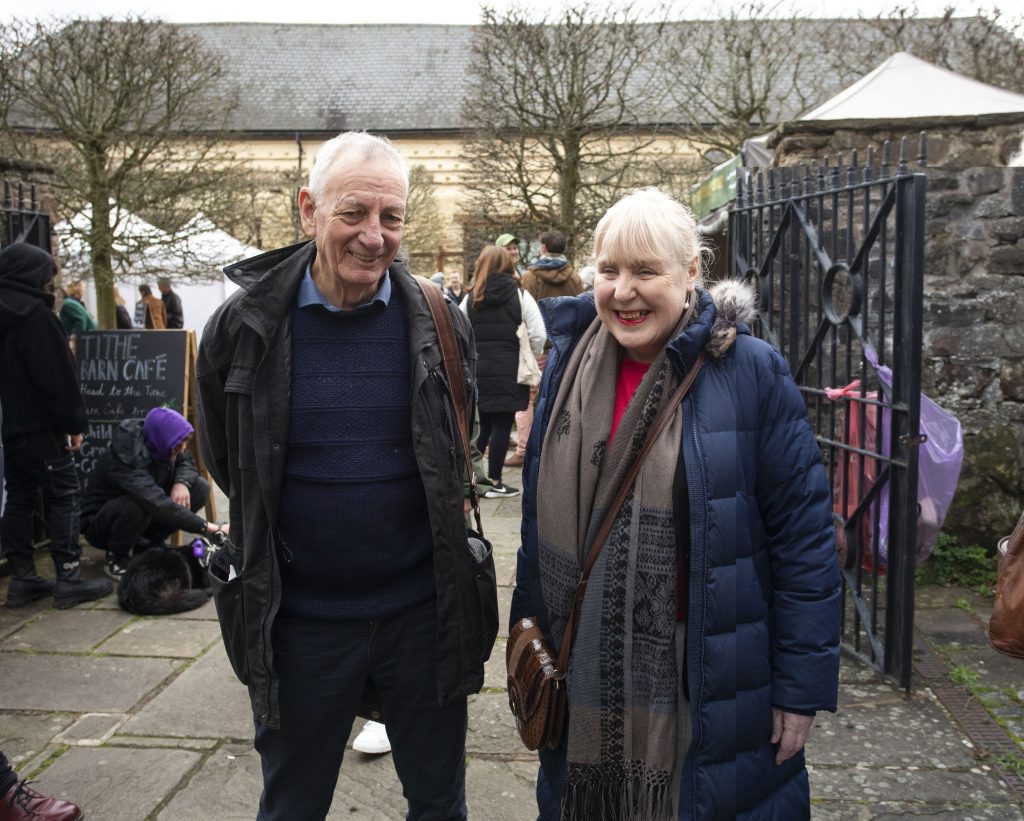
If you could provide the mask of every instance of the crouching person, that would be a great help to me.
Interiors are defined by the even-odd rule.
[[[123,578],[131,554],[164,544],[164,540],[176,530],[211,534],[220,527],[196,514],[207,502],[211,485],[200,476],[194,460],[186,448],[194,428],[182,415],[171,409],[162,407],[151,410],[145,418],[124,420],[114,431],[110,447],[99,461],[88,482],[82,505],[82,533],[93,546],[106,551],[106,574],[117,581]]]

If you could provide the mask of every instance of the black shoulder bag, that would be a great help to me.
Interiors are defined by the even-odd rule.
[[[467,528],[468,554],[474,563],[477,592],[476,612],[468,615],[477,619],[476,629],[480,642],[480,663],[488,659],[498,632],[497,586],[492,546],[483,535],[478,495],[472,462],[470,442],[470,422],[462,366],[463,361],[458,348],[453,322],[441,291],[432,283],[420,277],[412,276],[423,292],[431,312],[442,356],[442,364],[453,405],[465,460],[470,499],[477,529]],[[465,624],[461,629],[473,629]]]

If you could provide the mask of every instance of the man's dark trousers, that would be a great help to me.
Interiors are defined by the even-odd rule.
[[[280,730],[271,729],[256,722],[255,746],[262,758],[264,789],[260,802],[259,821],[323,820],[329,810],[344,753],[367,677],[372,679],[380,698],[394,762],[408,805],[409,821],[461,821],[467,817],[465,798],[465,740],[467,728],[467,704],[465,698],[439,708],[436,685],[436,601],[432,600],[396,616],[380,620],[316,620],[278,615],[272,628],[273,666],[279,678]]]
[[[37,504],[37,492],[42,489],[47,511],[47,523],[51,542],[50,551],[57,569],[70,564],[77,566],[81,552],[78,542],[80,522],[80,485],[72,454],[65,449],[67,436],[46,430],[10,436],[4,442],[6,454],[4,469],[7,492],[7,500],[0,529],[3,547],[16,573],[33,563],[33,522]]]
[[[105,550],[126,565],[132,551],[143,537],[154,543],[162,543],[176,528],[155,523],[148,512],[129,493],[108,501],[87,521],[83,523],[83,534],[94,547]],[[200,475],[190,489],[190,509],[196,513],[205,506],[210,492],[210,483]]]

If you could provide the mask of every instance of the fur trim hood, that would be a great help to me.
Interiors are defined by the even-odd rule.
[[[726,279],[713,286],[709,293],[716,312],[712,325],[710,339],[705,347],[711,357],[722,358],[735,341],[738,329],[743,329],[747,332],[757,316],[756,297],[750,286],[738,280]]]

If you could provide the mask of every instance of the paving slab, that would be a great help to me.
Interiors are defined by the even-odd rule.
[[[79,804],[87,818],[105,821],[139,821],[148,817],[165,798],[202,759],[199,753],[183,750],[73,747],[59,757],[37,777],[37,789],[44,794],[58,795]],[[192,817],[207,819],[216,816],[198,815]]]
[[[830,764],[851,767],[866,761],[873,766],[971,768],[975,760],[943,710],[926,690],[907,698],[902,691],[883,683],[879,684],[850,684],[841,688],[838,714],[818,712],[808,744],[808,760],[817,765]]]
[[[56,742],[76,746],[98,747],[108,740],[114,733],[128,718],[127,714],[121,713],[86,713],[77,719],[74,724],[55,738]]]
[[[507,631],[499,632],[490,656],[484,667],[484,691],[499,690],[504,694],[507,680],[506,658],[507,640]]]
[[[223,745],[210,755],[199,770],[190,777],[186,785],[177,791],[172,800],[157,816],[158,821],[180,821],[184,819],[217,819],[221,821],[250,821],[256,817],[262,785],[259,755],[250,748]]]
[[[812,814],[814,821],[906,821],[911,818],[932,821],[1022,821],[1021,811],[1006,806],[965,808],[961,806],[945,805],[924,805],[908,802],[857,803],[839,802],[813,803]]]
[[[858,801],[881,804],[898,796],[902,801],[938,805],[958,805],[964,808],[990,806],[1016,807],[997,776],[991,771],[985,772],[976,767],[962,770],[949,768],[926,767],[916,768],[889,768],[873,766],[814,767],[811,776],[812,796],[825,800]]]
[[[1,653],[0,658],[0,709],[17,710],[48,710],[78,713],[93,712],[127,712],[146,695],[159,686],[177,668],[169,659],[164,659]]]
[[[978,619],[971,614],[959,608],[926,610],[915,613],[915,628],[926,635],[930,641],[940,645],[957,644],[989,647],[987,637]]]
[[[938,649],[951,665],[967,667],[979,673],[978,684],[984,688],[1005,689],[1015,691],[1024,687],[1024,663],[1019,659],[1001,654],[990,647],[986,642],[983,646],[964,643],[953,645],[944,645]]]
[[[212,598],[203,605],[195,609],[181,613],[175,614],[174,618],[178,619],[195,620],[209,620],[216,621],[218,617],[216,611]]]
[[[23,607],[13,608],[8,608],[2,604],[6,597],[7,581],[0,585],[0,639],[21,628],[33,619],[53,608],[52,598],[41,599]]]
[[[73,715],[66,713],[2,713],[0,717],[0,749],[19,770],[21,765],[30,760],[41,752],[53,738],[70,726],[75,719]]]
[[[120,732],[124,735],[178,737],[251,739],[253,734],[252,716],[247,688],[236,679],[219,640],[208,652],[130,719]]]
[[[499,621],[498,628],[498,635],[508,637],[508,630],[509,614],[511,610],[511,604],[513,592],[513,587],[510,585],[501,585],[499,580],[499,585],[497,589],[498,607]]]
[[[467,752],[470,756],[499,757],[509,760],[536,762],[536,753],[527,750],[521,743],[515,727],[514,718],[509,710],[507,696],[503,693],[498,694],[478,694],[469,698],[469,728],[467,736]]]
[[[82,610],[75,608],[66,610],[48,610],[7,637],[0,645],[0,650],[26,650],[58,652],[87,652],[105,640],[122,627],[132,621],[133,616],[120,610]]]
[[[170,738],[153,736],[136,736],[116,735],[109,742],[109,746],[128,747],[146,747],[177,748],[201,751],[212,750],[221,743],[219,739]]]
[[[135,656],[193,658],[221,637],[218,624],[199,620],[186,620],[161,616],[143,618],[128,625],[118,633],[97,647],[99,653]]]

